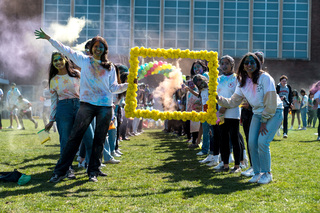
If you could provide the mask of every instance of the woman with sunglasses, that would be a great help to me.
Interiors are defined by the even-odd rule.
[[[217,96],[218,104],[227,108],[237,107],[245,98],[252,107],[254,115],[253,114],[249,132],[249,142],[252,165],[254,172],[254,176],[248,181],[251,183],[255,183],[266,184],[272,181],[270,143],[274,137],[283,119],[283,104],[276,92],[274,79],[267,73],[261,70],[261,63],[255,54],[251,53],[247,53],[241,60],[237,73],[238,84],[234,94],[229,98],[225,98],[221,96]]]
[[[109,50],[108,45],[105,39],[99,36],[94,37],[91,41],[90,50],[90,55],[86,55],[81,52],[75,51],[59,42],[53,39],[41,29],[35,31],[35,36],[39,39],[44,39],[49,41],[52,46],[75,62],[81,69],[80,90],[80,104],[71,133],[59,161],[54,170],[53,175],[50,181],[55,183],[65,178],[66,173],[74,158],[77,152],[85,132],[94,118],[96,118],[96,125],[95,129],[91,155],[87,171],[89,177],[89,181],[94,182],[98,181],[97,176],[107,176],[100,169],[102,152],[112,115],[112,108],[113,94],[121,93],[127,90],[128,84],[118,84],[116,76],[117,77],[114,65],[107,57]]]

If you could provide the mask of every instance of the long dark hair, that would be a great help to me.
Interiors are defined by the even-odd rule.
[[[202,60],[197,60],[192,64],[191,69],[190,73],[192,78],[195,74],[196,76],[196,73],[194,71],[194,66],[198,64],[202,66],[203,69],[203,73],[200,73],[198,74],[203,74],[205,72],[209,71],[208,70],[208,67],[206,61]]]
[[[58,74],[58,70],[55,66],[54,68],[53,61],[54,55],[59,55],[66,60],[66,64],[65,64],[67,72],[70,77],[73,77],[80,78],[80,74],[76,71],[72,68],[74,68],[72,62],[66,57],[63,54],[59,52],[53,52],[51,56],[51,61],[49,67],[49,88],[50,86],[50,82],[53,77],[54,77]]]
[[[120,72],[119,65],[114,65],[114,66],[116,70],[116,77],[118,84],[124,83],[126,82],[122,82],[121,75],[122,77],[122,73],[120,76]],[[119,100],[126,95],[126,90],[125,92],[118,94],[118,98]]]
[[[260,61],[257,56],[253,53],[249,52],[250,53],[245,54],[241,60],[237,71],[237,79],[240,84],[240,88],[241,87],[245,86],[246,82],[246,80],[248,76],[247,72],[244,69],[244,61],[245,61],[247,57],[251,56],[253,57],[255,61],[257,66],[255,71],[252,74],[252,82],[255,84],[257,84],[260,74],[264,72],[265,71],[261,70],[261,65]]]
[[[90,48],[90,54],[93,55],[92,49],[93,47],[96,42],[99,42],[104,45],[104,51],[100,58],[101,62],[101,66],[106,69],[110,71],[111,69],[112,62],[109,61],[107,57],[108,53],[108,46],[107,42],[104,38],[100,36],[95,36],[97,37],[92,38]]]

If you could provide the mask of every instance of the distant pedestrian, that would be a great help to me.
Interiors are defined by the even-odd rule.
[[[15,106],[15,102],[16,103],[18,98],[21,94],[18,88],[16,88],[16,84],[15,83],[11,83],[11,88],[7,93],[6,101],[8,110],[9,110],[10,116],[10,126],[7,128],[12,129],[13,127],[13,120],[14,118],[17,123],[17,128],[20,129],[21,127],[18,120],[18,115],[17,117],[18,110]]]
[[[17,107],[19,111],[18,117],[21,125],[21,130],[25,130],[25,127],[23,121],[23,117],[26,116],[27,116],[28,119],[34,123],[35,127],[36,130],[38,126],[38,122],[32,117],[32,105],[25,97],[24,99],[22,95],[21,94],[18,98],[17,103],[16,101],[15,107]]]

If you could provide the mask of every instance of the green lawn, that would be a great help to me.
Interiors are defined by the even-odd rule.
[[[122,163],[115,165],[108,165],[101,170],[108,173],[109,177],[99,177],[99,182],[95,183],[87,182],[88,178],[84,170],[78,170],[75,162],[77,180],[67,180],[54,184],[48,182],[59,156],[58,133],[50,133],[52,140],[42,145],[39,141],[36,132],[43,127],[42,121],[39,129],[35,130],[31,121],[25,120],[26,130],[12,130],[4,129],[0,131],[0,171],[11,171],[16,168],[23,173],[32,176],[31,182],[23,186],[19,186],[15,183],[0,183],[0,212],[97,212],[320,212],[320,180],[319,176],[320,162],[320,142],[315,140],[317,129],[309,129],[305,131],[291,130],[287,139],[276,136],[271,145],[273,182],[266,185],[251,184],[247,183],[248,179],[237,174],[214,174],[213,169],[199,163],[203,158],[195,155],[200,150],[189,150],[184,137],[178,138],[170,134],[162,133],[160,129],[148,130],[140,136],[132,137],[130,141],[121,142],[121,149],[124,154],[120,159]],[[3,120],[3,126],[8,127],[8,120]]]

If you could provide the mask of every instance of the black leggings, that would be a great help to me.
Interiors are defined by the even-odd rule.
[[[219,155],[220,151],[221,136],[221,132],[220,127],[219,125],[212,125],[211,124],[210,129],[212,133],[210,136],[210,153],[213,153],[213,155]]]
[[[220,126],[221,128],[221,141],[220,146],[221,154],[221,158],[224,163],[225,164],[229,164],[230,147],[229,143],[229,139],[231,139],[231,141],[233,148],[233,152],[235,161],[235,165],[240,165],[240,161],[243,157],[243,151],[240,146],[239,133],[239,119],[233,119],[225,118],[225,123]]]

